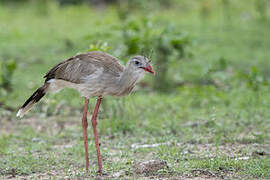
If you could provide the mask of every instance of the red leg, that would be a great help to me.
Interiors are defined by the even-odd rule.
[[[96,106],[92,115],[92,121],[91,119],[92,123],[93,129],[95,141],[97,152],[98,163],[99,169],[100,174],[102,171],[102,164],[100,152],[98,137],[97,128],[96,130],[97,122],[97,117],[99,109],[100,104],[102,99],[102,96],[99,96],[97,101]]]
[[[85,153],[86,167],[86,171],[88,171],[89,165],[88,150],[87,132],[88,123],[87,120],[87,115],[89,100],[88,98],[85,98],[85,103],[83,112],[82,123],[83,129],[84,139]]]

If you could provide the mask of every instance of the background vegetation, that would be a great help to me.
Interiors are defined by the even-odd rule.
[[[208,178],[270,178],[270,142],[269,135],[270,101],[269,78],[270,16],[269,11],[270,3],[266,0],[235,1],[229,0],[214,1],[208,0],[195,0],[145,1],[141,0],[117,1],[95,1],[49,0],[43,1],[21,0],[0,0],[0,176],[17,178],[46,177],[62,178],[67,177],[96,177],[97,164],[91,127],[89,131],[91,170],[88,174],[84,170],[84,153],[81,124],[81,116],[83,100],[77,92],[67,89],[57,94],[49,94],[21,120],[15,117],[16,111],[31,93],[43,83],[42,76],[55,64],[78,53],[97,49],[105,51],[117,57],[124,65],[130,56],[144,52],[149,55],[152,49],[153,67],[157,72],[155,77],[147,75],[132,95],[122,98],[106,97],[99,115],[99,130],[105,173],[101,178],[191,178],[195,177]],[[139,168],[152,161],[158,163],[142,170]],[[94,107],[95,97],[91,101],[90,112]]]

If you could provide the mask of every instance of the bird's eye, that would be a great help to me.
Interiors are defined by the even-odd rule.
[[[138,65],[141,63],[139,61],[135,61],[135,64]]]

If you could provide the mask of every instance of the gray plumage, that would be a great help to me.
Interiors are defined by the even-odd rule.
[[[57,92],[64,88],[72,88],[80,92],[83,97],[89,98],[93,96],[111,95],[112,96],[122,96],[131,93],[136,84],[144,75],[146,71],[153,73],[153,71],[150,65],[150,61],[145,56],[135,56],[129,60],[124,68],[115,57],[105,53],[97,51],[77,55],[55,65],[44,77],[45,81],[44,85],[33,94],[18,111],[17,116],[21,117],[37,102],[48,92]]]

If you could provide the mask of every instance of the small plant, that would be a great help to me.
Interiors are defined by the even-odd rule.
[[[261,73],[257,67],[253,66],[252,66],[249,71],[248,73],[240,72],[238,74],[239,78],[243,80],[246,84],[247,87],[255,91],[257,91],[264,85],[268,85],[268,83],[264,76]]]
[[[4,106],[6,109],[10,110],[13,108],[7,107],[5,105],[6,103],[4,102],[8,99],[4,97],[8,95],[9,94],[7,93],[12,91],[12,77],[15,70],[17,66],[16,62],[12,60],[8,60],[10,61],[0,61],[0,106]]]
[[[263,76],[259,71],[257,67],[253,66],[250,68],[250,72],[245,76],[247,81],[247,86],[252,89],[256,91],[260,88],[261,85],[266,85],[266,81]]]
[[[98,51],[107,52],[111,49],[107,42],[98,41],[98,42],[94,44],[90,44],[89,47],[88,51]]]
[[[11,60],[7,61],[0,61],[0,88],[2,88],[7,91],[13,90],[12,89],[12,77],[15,70],[17,66],[16,62],[14,60]]]

